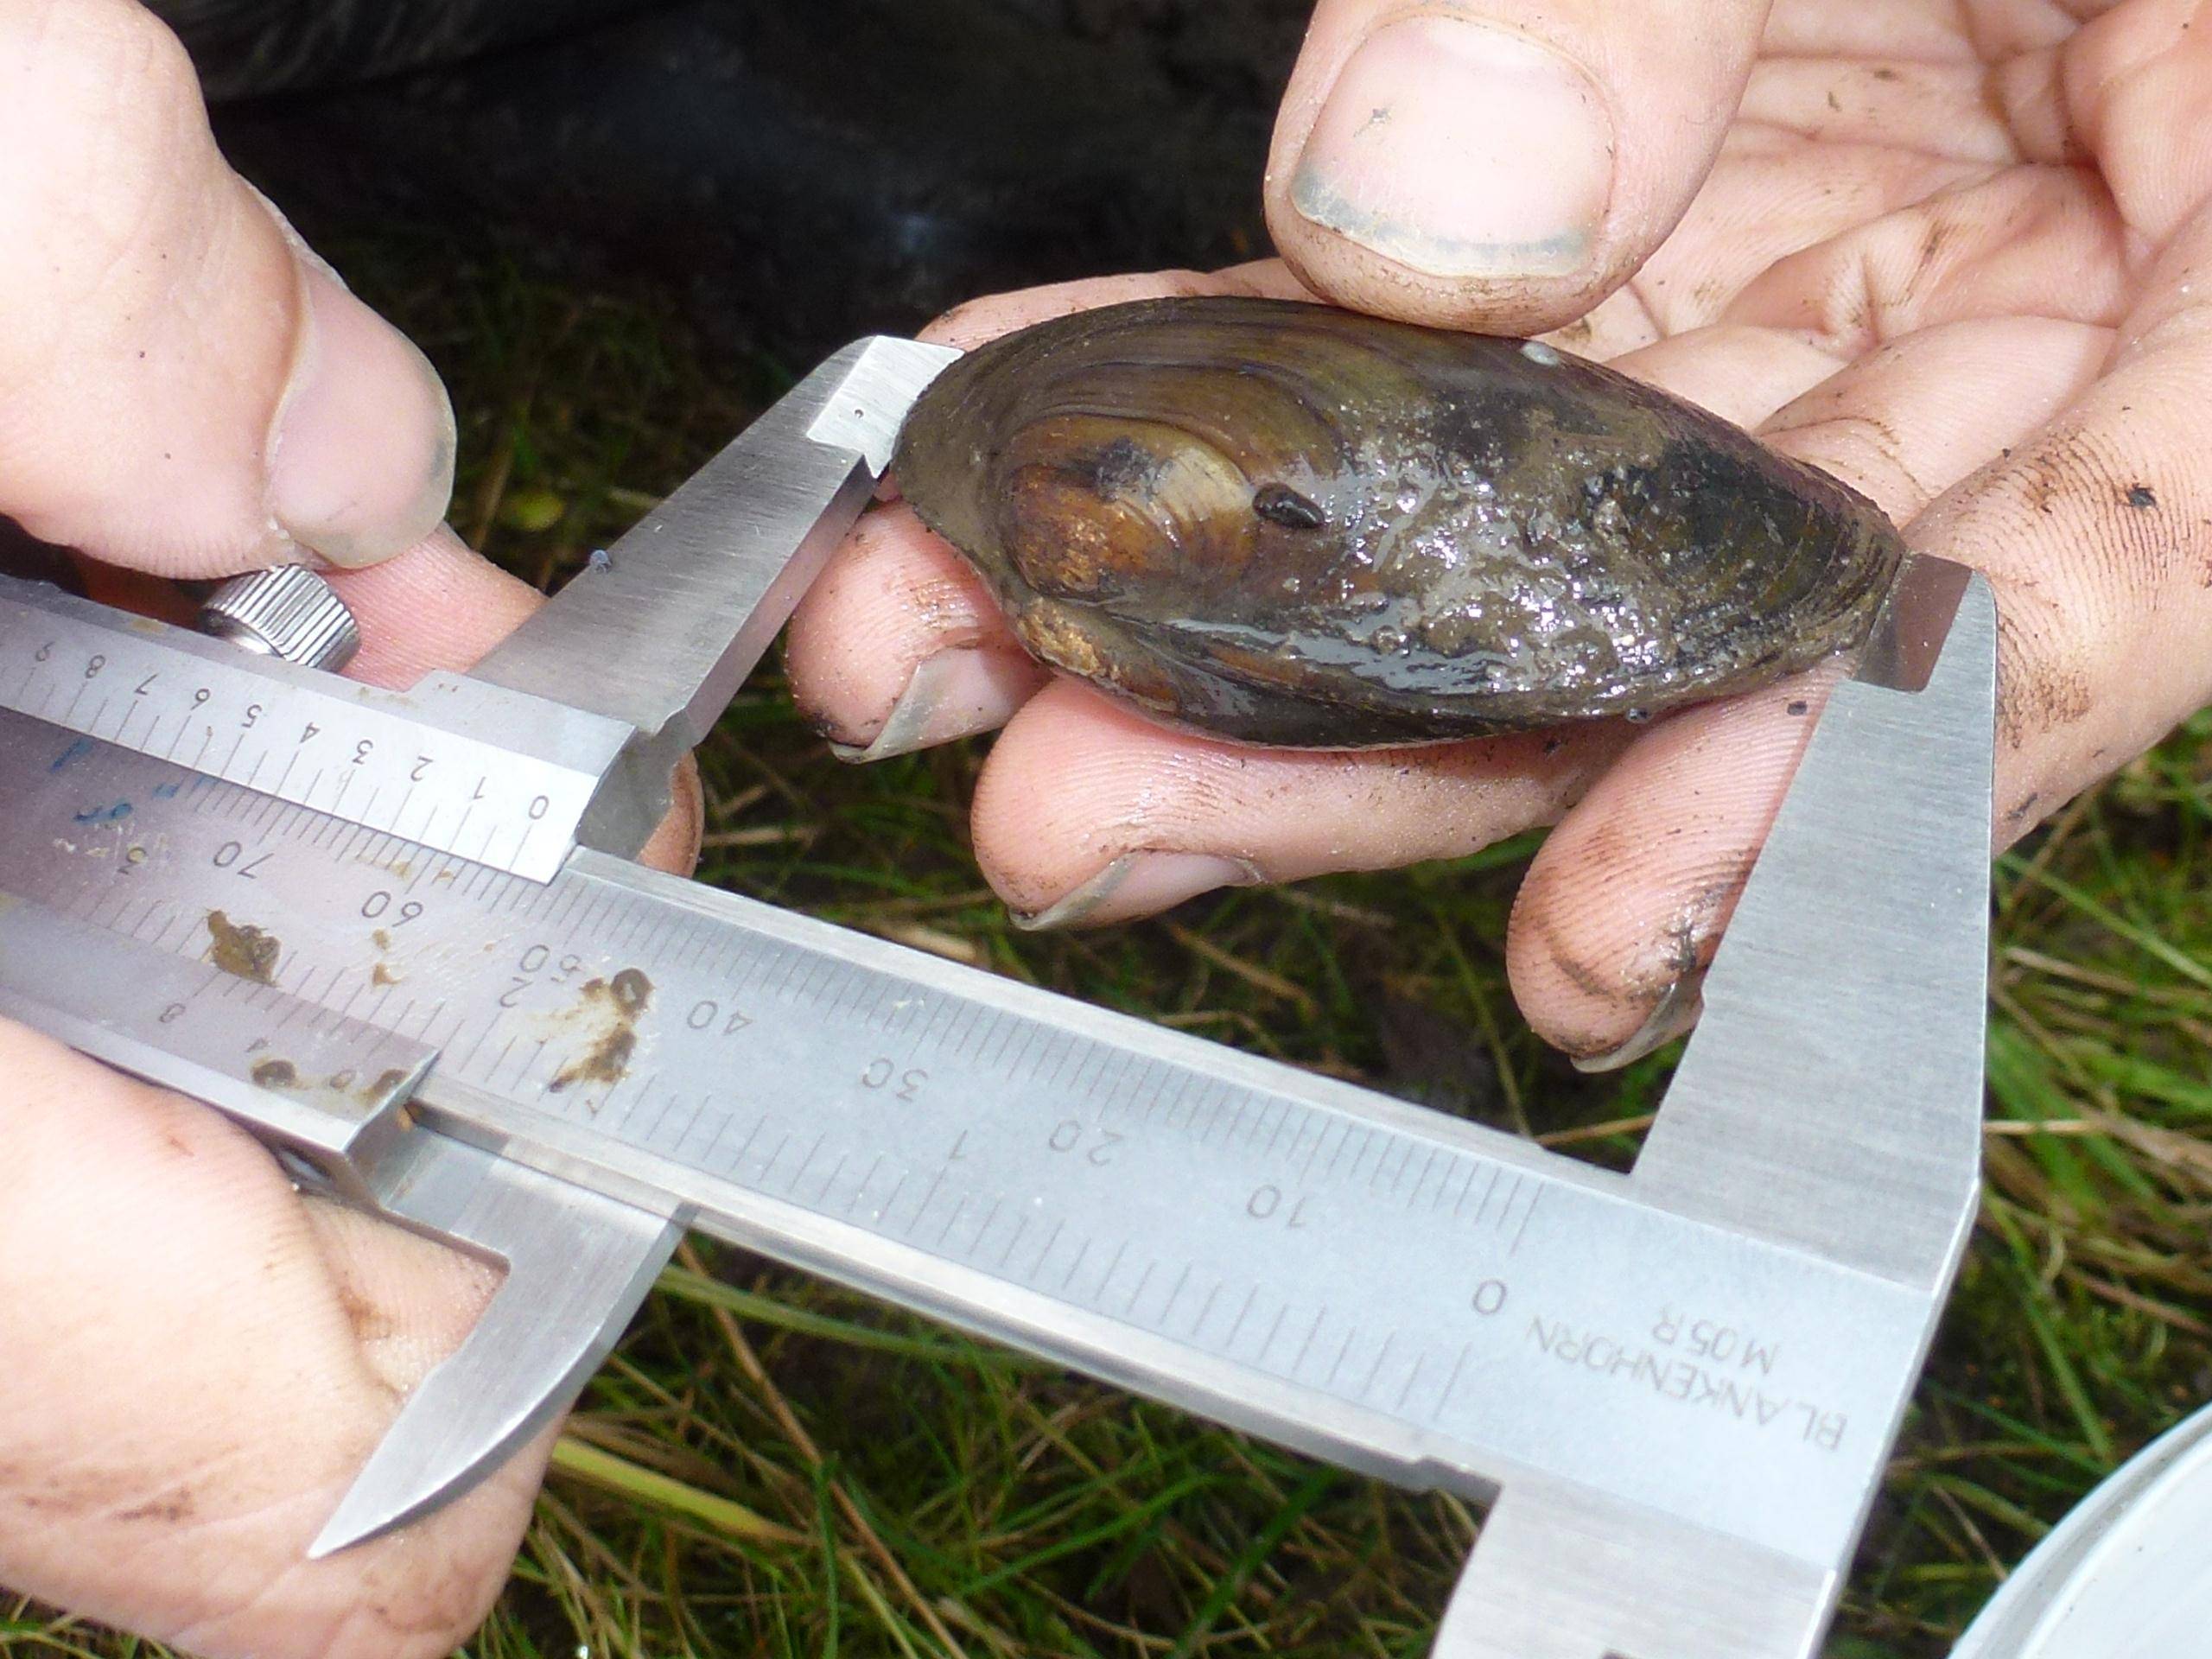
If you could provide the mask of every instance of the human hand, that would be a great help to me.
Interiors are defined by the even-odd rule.
[[[461,1338],[495,1283],[480,1264],[385,1224],[296,1193],[270,1156],[203,1106],[126,1079],[38,1035],[1,1021],[0,1303],[0,1584],[208,1655],[391,1659],[446,1654],[472,1630],[503,1582],[552,1440],[550,1432],[471,1495],[410,1529],[316,1563],[302,1556],[412,1384]],[[157,576],[209,576],[311,556],[323,560],[363,629],[358,677],[403,687],[431,666],[466,667],[530,613],[538,595],[470,553],[440,522],[451,486],[454,429],[444,391],[423,356],[345,289],[217,155],[188,64],[168,32],[128,0],[0,0],[0,511],[40,537]],[[695,787],[647,854],[664,868],[688,867],[697,837]]]
[[[2145,747],[2212,692],[2212,475],[2196,436],[2212,377],[2212,11],[2190,0],[1675,0],[1633,8],[1583,0],[1527,9],[1503,0],[1323,0],[1281,106],[1265,202],[1282,259],[1221,272],[1106,278],[973,302],[926,332],[961,346],[1081,307],[1169,293],[1248,292],[1321,299],[1415,321],[1546,337],[1727,416],[1872,496],[1921,550],[1986,570],[2000,607],[2001,690],[1995,835],[2002,846]],[[1010,906],[1042,925],[1097,924],[1154,912],[1212,887],[1462,855],[1525,828],[1557,822],[1522,884],[1507,944],[1515,995],[1536,1030],[1591,1066],[1624,1063],[1679,1033],[1835,670],[1632,729],[1612,723],[1430,748],[1344,755],[1239,748],[1165,730],[1027,661],[962,563],[899,506],[871,513],[800,609],[788,646],[794,690],[835,741],[872,759],[1003,725],[972,806],[978,861]]]

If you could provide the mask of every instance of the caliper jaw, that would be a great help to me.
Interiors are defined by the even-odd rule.
[[[577,833],[581,843],[627,858],[642,848],[669,808],[671,771],[707,734],[859,515],[886,467],[907,408],[957,351],[912,340],[878,336],[851,344],[823,363],[474,667],[470,678],[623,721],[637,734],[600,789]]]
[[[1996,616],[1987,582],[1948,562],[1915,558],[1901,575],[1855,675],[1837,687],[1815,731],[1706,981],[1703,1016],[1664,1098],[1630,1184],[1639,1199],[1743,1236],[1768,1240],[1910,1291],[1922,1320],[1914,1365],[1898,1376],[1891,1421],[1873,1427],[1885,1446],[1894,1435],[1958,1265],[1979,1195],[1995,696]],[[1807,1659],[1817,1650],[1849,1560],[1798,1560],[1557,1481],[1514,1478],[1491,1506],[1433,1650],[1443,1659]]]
[[[1668,1207],[1924,1291],[1934,1312],[1948,1286],[1977,1201],[1982,1109],[1996,639],[1994,608],[1986,582],[1948,562],[1915,558],[1901,575],[1855,676],[1838,686],[1822,714],[1706,980],[1703,1012],[1635,1170],[1637,1190]]]
[[[621,1335],[677,1246],[682,1230],[671,1215],[625,1203],[440,1134],[419,1129],[397,1142],[370,1174],[381,1211],[397,1220],[504,1265],[503,1281],[461,1345],[419,1383],[308,1552],[314,1558],[330,1554],[421,1516],[474,1485],[565,1412]]]

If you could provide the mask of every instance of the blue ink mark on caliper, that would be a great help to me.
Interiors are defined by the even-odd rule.
[[[156,798],[171,798],[178,794],[181,786],[179,782],[170,781],[156,785],[151,792]]]
[[[79,825],[107,823],[119,821],[130,816],[133,810],[131,803],[128,801],[119,801],[108,807],[96,808],[76,813],[73,821]]]
[[[94,746],[92,739],[79,736],[49,765],[50,773],[59,773],[78,760],[91,753]]]

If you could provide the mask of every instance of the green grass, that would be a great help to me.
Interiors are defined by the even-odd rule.
[[[1420,1655],[1479,1519],[1456,1498],[1401,1494],[961,1337],[736,1251],[701,1243],[673,1268],[575,1418],[505,1597],[470,1649],[483,1659],[676,1656]],[[2212,1390],[2212,721],[2201,720],[1999,865],[1986,1196],[1969,1259],[1879,1502],[1829,1650],[1833,1659],[1941,1656],[2005,1572],[2105,1471]],[[963,820],[981,745],[850,769],[794,717],[772,667],[748,686],[702,756],[710,812],[703,879],[1294,1063],[1359,1079],[1619,1162],[1664,1083],[1669,1054],[1604,1082],[1581,1077],[1526,1033],[1505,990],[1500,942],[1528,841],[1453,864],[1224,895],[1149,924],[1073,938],[1017,933],[976,875]],[[461,410],[463,461],[454,522],[533,581],[558,577],[689,473],[799,365],[704,365],[668,316],[417,251],[344,260],[448,372]],[[0,1605],[0,1647],[118,1655],[149,1649]]]

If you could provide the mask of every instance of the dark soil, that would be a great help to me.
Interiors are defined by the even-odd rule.
[[[1113,270],[1231,263],[1267,252],[1259,186],[1275,103],[1305,27],[1305,0],[715,0],[645,7],[608,0],[468,0],[352,6],[319,0],[165,0],[218,99],[218,136],[235,162],[315,237],[405,223],[469,252],[497,251],[569,280],[672,288],[710,340],[806,363],[860,332],[906,330],[976,293]]]

